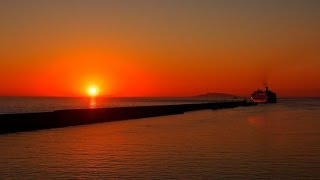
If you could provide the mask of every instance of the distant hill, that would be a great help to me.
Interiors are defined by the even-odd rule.
[[[223,93],[208,93],[204,94],[201,94],[193,97],[198,98],[228,98],[228,99],[237,97],[239,96]]]

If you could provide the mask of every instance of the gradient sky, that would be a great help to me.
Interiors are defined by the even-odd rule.
[[[281,96],[320,96],[320,0],[224,0],[218,1],[208,0],[50,0],[0,0],[0,96],[79,96],[84,95],[86,87],[91,84],[99,86],[103,95],[118,96],[184,96],[210,92],[223,92],[246,96],[266,83]]]

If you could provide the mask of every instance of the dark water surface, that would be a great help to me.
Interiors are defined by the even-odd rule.
[[[267,105],[261,105],[254,107],[241,107],[233,109],[199,111],[178,115],[90,125],[4,135],[0,135],[0,178],[25,179],[69,178],[73,179],[122,178],[162,179],[172,178],[185,179],[290,179],[320,179],[320,100],[302,99],[298,100],[283,100],[277,104]]]

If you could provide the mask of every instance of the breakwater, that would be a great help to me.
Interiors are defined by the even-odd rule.
[[[143,118],[179,114],[190,111],[209,109],[216,110],[214,109],[234,108],[240,106],[250,106],[255,104],[245,101],[237,101],[233,102],[220,102],[196,104],[165,105],[151,106],[125,107],[104,108],[90,109],[83,109],[61,110],[50,112],[32,113],[10,114],[4,114],[0,115],[0,134],[4,134],[17,132],[39,130],[43,129],[58,128],[64,127],[97,123]]]

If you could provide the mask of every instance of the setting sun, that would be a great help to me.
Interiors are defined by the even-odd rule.
[[[94,97],[98,95],[99,93],[99,91],[97,87],[95,86],[89,86],[87,92],[89,96]]]

